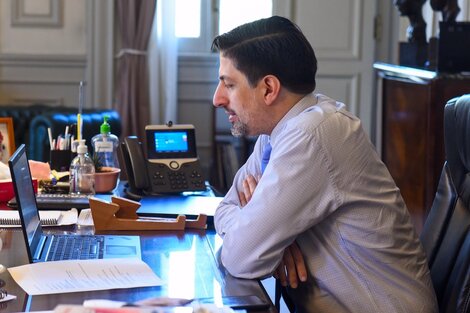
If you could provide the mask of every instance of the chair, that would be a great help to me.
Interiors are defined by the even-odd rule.
[[[439,305],[439,312],[470,312],[470,202],[470,94],[449,100],[444,109],[444,139],[446,155],[446,160],[443,167],[436,194],[429,214],[420,237],[428,259],[432,279]]]

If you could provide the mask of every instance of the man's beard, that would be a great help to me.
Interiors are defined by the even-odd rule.
[[[239,121],[233,123],[231,128],[231,132],[233,136],[238,137],[246,136],[248,133],[248,127],[246,124]]]

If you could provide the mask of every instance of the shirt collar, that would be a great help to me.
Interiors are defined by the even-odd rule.
[[[272,132],[270,137],[271,145],[274,145],[276,140],[277,135],[282,132],[287,122],[292,118],[298,115],[305,110],[310,107],[317,104],[318,98],[312,93],[305,96],[291,108],[277,124],[274,128]]]

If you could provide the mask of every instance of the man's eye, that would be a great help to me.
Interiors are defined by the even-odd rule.
[[[228,90],[229,89],[233,88],[233,84],[225,84],[225,86]]]

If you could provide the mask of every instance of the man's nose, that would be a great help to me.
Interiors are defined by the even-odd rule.
[[[219,83],[214,93],[213,100],[213,105],[216,107],[222,107],[226,105],[227,105],[227,99],[223,94],[222,90],[221,89],[221,84]]]

